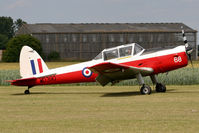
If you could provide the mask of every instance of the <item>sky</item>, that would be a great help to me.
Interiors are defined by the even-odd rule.
[[[90,23],[165,23],[169,22],[170,23],[181,22],[198,31],[199,31],[199,0],[0,0],[0,16],[10,16],[15,20],[20,18],[28,23]]]

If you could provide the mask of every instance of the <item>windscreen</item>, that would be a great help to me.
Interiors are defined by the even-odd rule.
[[[140,45],[136,44],[134,46],[134,55],[135,55],[141,52],[143,49]]]
[[[118,58],[118,49],[112,49],[114,50],[109,50],[104,52],[104,60],[108,60],[116,58]]]
[[[94,59],[95,60],[103,59],[102,58],[102,52],[98,54]]]
[[[123,47],[119,49],[120,55],[120,57],[130,56],[132,53],[132,46],[126,46],[128,47]]]

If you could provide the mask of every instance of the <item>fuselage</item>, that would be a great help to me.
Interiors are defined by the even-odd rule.
[[[174,48],[155,51],[150,51],[144,50],[138,54],[129,56],[116,58],[108,60],[101,59],[88,61],[86,62],[81,63],[67,66],[54,69],[50,69],[48,72],[36,75],[36,80],[29,81],[25,83],[21,82],[13,85],[33,86],[37,85],[56,84],[74,83],[89,82],[93,82],[97,81],[95,80],[98,75],[98,73],[93,73],[88,69],[86,68],[104,62],[109,62],[127,65],[127,66],[140,67],[145,67],[154,69],[152,74],[157,74],[166,72],[177,69],[183,67],[184,67],[188,64],[188,60],[185,49],[185,46],[178,46]],[[43,76],[43,77],[40,75],[51,75],[49,76]],[[127,77],[130,78],[135,78],[135,76],[131,76],[133,77]],[[148,75],[142,75],[145,76],[150,76]],[[118,79],[121,80],[125,80],[123,79]]]

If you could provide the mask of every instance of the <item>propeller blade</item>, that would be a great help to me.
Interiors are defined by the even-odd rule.
[[[183,27],[184,26],[181,26],[183,39],[185,46],[186,52],[188,52],[188,54],[192,52],[193,50],[188,43],[187,39],[185,35],[185,33]]]
[[[186,53],[188,57],[188,58],[190,61],[193,69],[192,57],[191,54],[193,50],[193,48],[189,45],[186,37],[185,34],[183,27],[184,26],[181,26],[183,39],[184,41]]]
[[[193,65],[192,58],[191,54],[188,54],[188,57],[191,63],[193,69]]]

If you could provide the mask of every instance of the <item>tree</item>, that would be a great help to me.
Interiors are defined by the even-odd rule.
[[[4,51],[2,60],[8,62],[17,62],[19,61],[19,57],[21,48],[25,45],[29,46],[35,50],[41,55],[42,50],[40,41],[30,35],[21,35],[17,36],[9,40],[8,44],[7,42],[7,47],[5,53]]]
[[[28,24],[26,22],[19,18],[20,19],[17,19],[14,23],[14,30],[15,32],[24,24]]]
[[[0,49],[5,49],[6,47],[6,45],[8,41],[8,37],[2,34],[0,34]]]
[[[6,47],[6,45],[9,39],[13,37],[14,33],[13,23],[13,19],[10,17],[0,17],[0,49],[5,49]]]
[[[6,17],[2,16],[1,18],[0,16],[0,49],[5,49],[6,47],[6,45],[9,39],[13,37],[15,33],[22,25],[23,24],[27,23],[21,19],[20,18],[13,22],[13,19],[10,17]]]
[[[2,16],[4,17],[0,17],[0,34],[2,34],[8,37],[8,39],[12,38],[14,34],[14,23],[12,18],[10,17],[6,17]]]

